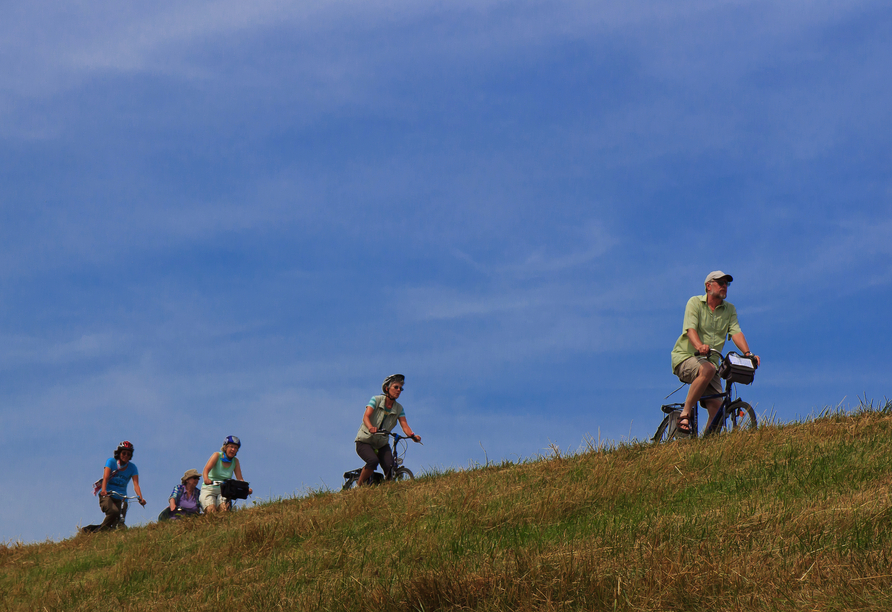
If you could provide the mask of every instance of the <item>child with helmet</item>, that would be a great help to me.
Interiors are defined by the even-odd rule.
[[[99,485],[98,492],[100,509],[107,515],[99,527],[90,526],[84,530],[91,531],[99,531],[116,527],[122,514],[124,499],[127,495],[127,485],[132,479],[135,492],[141,505],[145,506],[146,502],[141,493],[137,466],[131,461],[134,451],[134,445],[126,440],[121,442],[113,453],[113,457],[108,459],[103,470],[103,476]]]
[[[229,510],[230,502],[222,496],[220,485],[213,485],[215,481],[220,482],[234,478],[240,481],[244,481],[241,470],[239,461],[236,455],[240,449],[241,443],[238,437],[230,435],[226,437],[220,451],[212,454],[205,466],[202,474],[204,484],[201,489],[199,501],[204,511],[210,513],[220,510]],[[252,493],[250,487],[247,492]]]

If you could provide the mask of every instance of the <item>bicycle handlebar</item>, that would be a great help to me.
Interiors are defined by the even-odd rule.
[[[225,481],[214,480],[209,484],[205,486],[222,486],[222,485]],[[247,482],[245,481],[236,479],[236,482]]]
[[[397,442],[404,439],[411,439],[414,441],[414,436],[404,436],[387,430],[379,429],[374,434],[380,434],[392,436],[395,440]],[[424,444],[419,441],[416,443]],[[417,434],[414,435],[417,436]]]
[[[133,495],[135,496],[130,496],[122,495],[119,493],[115,491],[107,491],[107,496],[111,496],[116,498],[119,499],[139,499],[139,496]]]
[[[720,361],[724,360],[726,356],[734,354],[738,356],[743,359],[747,359],[751,361],[754,369],[758,369],[758,363],[756,362],[755,355],[748,356],[742,355],[736,351],[730,351],[724,355],[719,351],[711,347],[707,355],[703,355],[699,353],[696,355],[709,357],[708,356],[714,354],[712,353],[719,355]]]

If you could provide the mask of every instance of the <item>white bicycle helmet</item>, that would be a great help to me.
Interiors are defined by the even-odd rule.
[[[386,377],[382,384],[382,390],[386,395],[388,392],[388,390],[391,385],[396,382],[401,383],[405,383],[405,376],[401,374],[393,374]]]

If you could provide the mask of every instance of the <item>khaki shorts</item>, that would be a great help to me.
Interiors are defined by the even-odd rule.
[[[200,491],[199,502],[202,509],[206,511],[210,505],[219,506],[225,503],[221,493],[221,487],[212,485],[203,485]]]
[[[675,373],[682,382],[690,384],[697,378],[702,363],[708,361],[706,357],[698,356],[692,356],[679,364],[675,369]],[[704,392],[704,395],[717,394],[723,393],[722,380],[719,376],[716,368],[716,373],[710,382],[707,388]]]

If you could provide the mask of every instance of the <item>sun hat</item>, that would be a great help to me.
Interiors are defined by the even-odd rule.
[[[201,477],[200,473],[194,469],[190,469],[186,471],[180,481],[184,484],[188,479],[195,477],[200,479]]]

